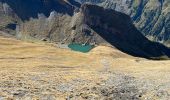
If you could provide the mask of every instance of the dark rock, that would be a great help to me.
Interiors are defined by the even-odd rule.
[[[170,4],[169,0],[158,0],[153,2],[152,0],[141,0],[137,1],[133,0],[75,0],[77,1],[83,4],[83,3],[87,2],[93,4],[95,4],[101,6],[105,8],[113,9],[120,12],[130,15],[133,20],[133,22],[140,31],[146,36],[152,40],[162,42],[168,42],[166,41],[170,40],[170,31],[169,27],[170,23],[170,17],[169,10]]]

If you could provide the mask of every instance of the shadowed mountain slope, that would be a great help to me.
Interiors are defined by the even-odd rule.
[[[152,40],[159,42],[164,43],[168,45],[168,43],[170,40],[170,28],[169,30],[170,24],[170,0],[75,0],[81,3],[83,3],[87,2],[101,6],[105,8],[113,9],[117,11],[122,12],[129,15],[133,20],[133,22],[138,29],[142,33],[147,37]]]
[[[19,17],[20,18],[23,20],[27,20],[32,17],[33,18],[38,18],[38,14],[41,13],[42,13],[47,16],[49,16],[51,12],[55,10],[56,11],[60,13],[71,15],[73,15],[74,7],[75,6],[80,6],[80,4],[72,0],[69,1],[71,2],[64,0],[23,0],[25,1],[21,0],[0,0],[0,2],[5,3],[7,3]]]
[[[104,8],[92,5],[84,4],[81,9],[84,15],[84,23],[85,23],[94,30],[95,30],[97,34],[98,34],[108,42],[122,51],[135,56],[147,57],[157,57],[165,55],[170,55],[170,49],[169,49],[162,45],[158,43],[155,43],[150,41],[140,33],[133,24],[129,16],[125,15],[125,14],[108,9],[104,9]]]

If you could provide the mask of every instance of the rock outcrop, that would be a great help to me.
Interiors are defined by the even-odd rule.
[[[166,44],[167,43],[169,42],[170,38],[170,28],[169,30],[170,24],[170,1],[168,0],[77,0],[78,2],[83,3],[88,2],[90,3],[99,5],[105,8],[113,9],[124,13],[130,15],[133,20],[134,23],[139,30],[147,37],[152,40],[161,42]]]
[[[169,55],[170,51],[169,49],[158,43],[155,43],[150,41],[140,33],[133,24],[130,17],[124,14],[113,10],[107,9],[105,9],[101,7],[86,4],[81,8],[84,18],[84,23],[88,26],[104,39],[106,41],[114,46],[120,50],[132,55],[136,56],[147,57],[158,57],[164,55]]]
[[[52,12],[54,10],[60,13],[71,15],[73,15],[73,10],[75,6],[81,6],[77,4],[79,3],[74,2],[71,0],[70,1],[69,3],[69,0],[24,0],[26,1],[18,0],[0,0],[0,2],[5,3],[7,3],[19,17],[20,18],[23,20],[29,20],[29,18],[37,18],[38,16],[38,14],[42,13],[46,16],[49,16],[50,12]],[[73,4],[70,4],[71,3]]]

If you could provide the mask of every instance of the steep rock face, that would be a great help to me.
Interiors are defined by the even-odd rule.
[[[65,43],[69,43],[73,42],[80,43],[99,44],[104,42],[104,40],[93,31],[89,26],[84,23],[84,16],[82,12],[78,10],[75,12],[73,16],[71,16],[59,13],[55,11],[51,12],[49,17],[44,16],[46,15],[40,14],[39,14],[37,19],[30,19],[30,20],[20,24],[17,28],[17,37],[22,38],[28,38],[32,37],[38,39],[48,41],[58,42]]]
[[[8,17],[8,16],[11,11],[10,7],[6,4],[0,3],[0,20],[1,18],[0,25],[1,29],[3,26],[7,26],[5,25],[10,21],[9,18],[5,18],[7,17]]]
[[[17,37],[22,38],[33,38],[48,41],[58,42],[62,42],[65,38],[70,37],[65,33],[69,33],[70,31],[70,24],[69,26],[72,17],[68,15],[64,15],[54,11],[52,12],[51,12],[49,17],[47,17],[43,14],[39,14],[37,19],[33,19],[33,18],[28,21],[24,21],[26,22],[20,24],[17,28]]]
[[[55,24],[55,19],[50,19],[49,24],[43,24],[48,21],[41,21],[43,20],[49,16],[54,16],[56,15],[51,15],[49,14],[53,11],[55,11],[59,14],[58,18],[61,16],[59,15],[67,17],[73,16],[74,10],[81,6],[81,5],[73,0],[23,0],[0,0],[0,9],[1,23],[0,25],[7,27],[8,26],[13,27],[13,29],[16,28],[18,34],[19,33],[18,31],[22,28],[16,27],[17,23],[19,27],[25,25],[24,30],[27,30],[28,28],[28,32],[26,31],[21,31],[25,33],[33,32],[30,34],[36,34],[42,32],[43,34],[47,34],[44,32],[48,32],[45,30],[50,30],[48,31],[53,32],[54,28],[59,24],[57,22],[55,26],[54,24]],[[39,27],[43,25],[44,25],[44,30],[43,27]],[[30,30],[32,26],[33,30]],[[49,27],[54,27],[52,29],[50,28]],[[34,24],[32,25],[28,26],[30,25],[28,24]],[[51,23],[53,22],[54,20],[54,23]],[[45,25],[50,25],[48,26]],[[36,28],[33,28],[34,27]],[[43,30],[45,31],[42,31]]]
[[[12,9],[13,7],[14,12],[23,20],[29,20],[30,17],[35,18],[37,18],[39,13],[43,13],[45,16],[49,16],[50,12],[53,12],[51,11],[56,10],[58,12],[65,14],[72,15],[74,10],[73,10],[75,6],[81,6],[78,3],[74,2],[71,0],[23,0],[25,1],[21,0],[0,0],[0,2],[5,3],[7,3]],[[73,3],[74,4],[69,4],[69,3]]]
[[[169,27],[170,23],[170,1],[168,0],[76,0],[79,1],[81,3],[90,2],[90,3],[99,5],[106,8],[110,8],[124,13],[130,15],[133,20],[134,23],[141,32],[150,39],[155,41],[164,42],[168,42],[170,39],[170,31]]]
[[[0,2],[0,30],[6,31],[13,30],[14,32],[17,20],[19,21],[17,16],[14,12],[12,8],[6,3],[4,3]]]
[[[117,12],[113,10],[105,9],[104,9],[101,7],[96,6],[87,4],[87,5],[81,7],[84,17],[84,23],[90,27],[92,29],[105,40],[120,50],[135,56],[148,57],[146,56],[156,57],[164,55],[168,55],[170,54],[170,50],[160,44],[156,43],[150,41],[139,32],[135,27],[132,22],[130,17],[122,13]]]

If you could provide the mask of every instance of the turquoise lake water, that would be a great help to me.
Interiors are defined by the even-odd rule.
[[[91,45],[86,44],[88,45],[86,45],[78,44],[74,43],[70,44],[67,46],[72,50],[81,52],[86,53],[88,52],[93,48],[95,47]]]

